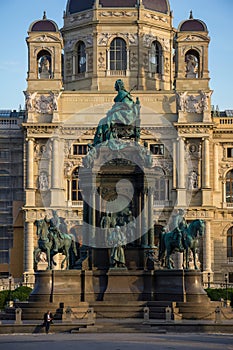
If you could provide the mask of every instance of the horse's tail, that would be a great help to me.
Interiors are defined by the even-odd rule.
[[[158,258],[160,261],[163,257],[163,255],[165,251],[165,246],[164,237],[165,233],[161,232],[160,231],[159,238],[159,256]]]

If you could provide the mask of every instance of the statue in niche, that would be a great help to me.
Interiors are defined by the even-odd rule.
[[[189,78],[195,78],[197,77],[198,65],[198,60],[196,56],[191,54],[187,54],[185,58],[186,66],[186,77]]]
[[[140,125],[139,121],[140,103],[138,99],[135,104],[130,93],[125,89],[123,81],[119,78],[115,83],[115,90],[117,91],[117,95],[114,99],[114,104],[105,117],[101,119],[97,128],[94,138],[94,146],[102,143],[111,140],[112,146],[114,145],[113,140],[117,140],[119,138],[126,137],[130,138],[131,137],[139,137],[136,131],[136,127]]]
[[[46,55],[45,55],[41,57],[39,61],[39,75],[40,79],[49,79],[51,75],[50,66],[50,61],[48,56]]]
[[[196,172],[196,171],[193,170],[189,175],[189,186],[188,186],[190,190],[197,189],[198,189],[198,176]]]
[[[125,254],[124,249],[127,243],[126,237],[123,231],[120,226],[117,226],[109,233],[107,241],[108,246],[111,247],[110,260],[110,267],[113,268],[125,268]]]
[[[39,176],[39,190],[42,191],[47,191],[49,188],[48,177],[47,173],[42,171]]]

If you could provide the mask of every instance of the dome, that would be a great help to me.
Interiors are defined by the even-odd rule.
[[[46,14],[44,11],[43,19],[41,20],[34,21],[30,26],[29,31],[32,32],[58,32],[59,30],[57,25],[54,21],[50,20],[47,19]]]
[[[198,19],[194,19],[191,10],[189,19],[182,22],[180,24],[178,28],[178,30],[182,32],[185,31],[197,31],[204,32],[202,31],[208,32],[206,24],[202,21]]]
[[[96,2],[96,0],[68,0],[67,5],[67,14],[72,14],[77,13],[83,11],[92,9]],[[135,8],[138,2],[138,0],[99,0],[99,5],[103,8]],[[169,4],[168,0],[141,0],[143,5],[146,9],[163,13],[168,14],[170,10],[169,9]]]

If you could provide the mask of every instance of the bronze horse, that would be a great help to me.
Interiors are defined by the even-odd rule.
[[[38,257],[39,253],[44,252],[46,256],[48,264],[47,270],[51,270],[53,264],[56,265],[53,258],[57,253],[61,253],[65,256],[61,263],[61,269],[63,269],[66,261],[66,269],[68,270],[70,267],[70,249],[72,249],[75,256],[77,256],[77,251],[74,236],[68,234],[62,233],[63,239],[59,238],[58,243],[58,251],[53,251],[53,242],[50,238],[50,235],[48,225],[44,218],[40,220],[35,220],[35,224],[37,228],[38,243],[38,247],[34,251],[34,270],[37,270],[38,261]]]
[[[204,220],[196,219],[189,224],[182,235],[182,244],[184,248],[185,254],[185,268],[189,270],[189,252],[191,251],[193,256],[193,260],[195,269],[198,269],[196,261],[196,255],[198,243],[198,234],[203,237],[205,227]],[[159,243],[159,259],[162,263],[165,259],[165,265],[168,269],[172,268],[171,258],[171,254],[176,251],[183,252],[179,248],[178,242],[175,236],[175,231],[170,231],[172,232],[161,233]]]

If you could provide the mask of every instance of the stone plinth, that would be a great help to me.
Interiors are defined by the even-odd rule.
[[[185,289],[184,278],[184,271],[182,270],[157,270],[159,271],[155,271],[154,278],[154,300],[157,301],[186,301]]]
[[[54,270],[50,271],[39,271],[35,273],[35,287],[31,294],[29,298],[29,302],[36,302],[36,301],[48,303],[48,302],[57,304],[62,303],[67,305],[79,302],[81,301],[81,271],[75,270],[65,270],[63,271]]]
[[[135,297],[132,289],[133,285],[131,279],[130,272],[126,269],[117,268],[115,269],[110,269],[107,273],[107,288],[104,294],[104,301],[120,301],[125,300],[130,301],[134,300]]]
[[[209,298],[204,290],[202,285],[201,272],[194,270],[162,270],[158,271],[155,271],[154,278],[154,300],[157,301],[185,302],[190,302],[197,303],[208,302]]]

